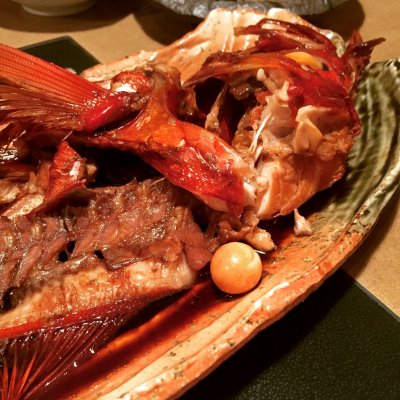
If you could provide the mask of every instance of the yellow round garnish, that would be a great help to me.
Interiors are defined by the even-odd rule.
[[[212,258],[210,269],[212,278],[217,287],[221,290],[229,294],[239,294],[244,293],[254,288],[260,280],[262,272],[262,263],[259,254],[253,248],[246,244],[238,242],[231,242],[222,246],[217,250]]]

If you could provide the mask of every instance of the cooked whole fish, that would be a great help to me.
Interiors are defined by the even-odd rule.
[[[275,246],[268,232],[258,226],[258,222],[291,213],[317,192],[330,186],[344,175],[348,151],[361,127],[353,103],[358,80],[373,48],[380,40],[365,42],[355,33],[346,48],[340,38],[316,29],[287,11],[271,10],[267,15],[255,12],[216,10],[196,30],[166,48],[153,52],[142,52],[120,61],[88,70],[81,77],[4,45],[0,45],[0,88],[1,142],[1,224],[5,234],[0,244],[2,285],[0,289],[5,311],[0,317],[0,337],[6,338],[55,324],[67,324],[118,310],[138,310],[152,300],[191,286],[198,270],[207,264],[216,245],[231,240],[245,240],[261,251],[270,251]],[[138,156],[154,169],[157,178],[138,183],[134,178],[124,186],[96,187],[96,166],[84,155],[94,149],[98,152],[114,149]],[[207,236],[193,220],[192,212],[199,204],[194,197],[207,204],[202,210]]]

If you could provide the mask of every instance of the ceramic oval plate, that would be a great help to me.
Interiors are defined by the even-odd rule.
[[[398,189],[400,173],[399,123],[400,91],[400,59],[369,65],[360,86],[357,103],[363,129],[350,155],[348,172],[344,178],[330,189],[318,195],[307,204],[302,211],[312,223],[314,234],[308,237],[295,237],[291,230],[292,221],[283,220],[274,227],[273,236],[279,246],[264,262],[265,274],[258,287],[246,295],[237,297],[225,297],[217,292],[207,276],[192,289],[180,296],[157,305],[132,326],[119,336],[74,373],[52,398],[107,399],[166,399],[177,398],[229,357],[259,332],[283,316],[315,290],[356,250],[377,221],[382,210]]]

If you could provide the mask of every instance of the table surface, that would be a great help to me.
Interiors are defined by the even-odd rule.
[[[172,42],[194,27],[196,23],[195,19],[178,16],[150,2],[140,1],[114,0],[110,2],[106,0],[99,0],[97,4],[88,11],[74,16],[51,18],[33,16],[23,10],[19,5],[8,0],[3,0],[0,9],[0,42],[16,47],[23,46],[65,35],[69,35],[103,63],[121,58],[141,49],[154,49]],[[400,316],[400,243],[398,239],[400,232],[400,203],[398,194],[388,206],[370,235],[361,247],[344,265],[344,269],[396,314]],[[335,30],[345,38],[349,37],[353,30],[359,30],[364,39],[370,39],[384,36],[387,40],[374,51],[372,61],[376,61],[400,57],[400,2],[396,0],[387,0],[380,2],[373,0],[350,0],[344,5],[324,14],[313,17],[309,20],[320,27]]]

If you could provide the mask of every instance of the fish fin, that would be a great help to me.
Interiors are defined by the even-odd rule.
[[[76,151],[72,149],[66,141],[63,141],[59,146],[52,162],[49,168],[49,177],[47,190],[46,190],[43,203],[40,207],[40,211],[47,211],[66,197],[78,189],[81,189],[85,187],[85,182],[86,162]]]
[[[50,99],[47,95],[43,95],[39,93],[24,89],[4,85],[0,87],[0,111],[4,112],[3,122],[16,121],[24,121],[50,128],[56,128],[72,130],[80,130],[84,128],[84,124],[80,116],[84,110],[82,106],[63,102],[54,99]]]
[[[86,102],[93,101],[98,97],[107,93],[107,90],[97,85],[92,83],[69,71],[52,63],[43,60],[3,44],[0,44],[0,80],[10,85],[26,89],[35,92],[40,93],[48,98],[77,105],[82,105]]]
[[[94,353],[94,349],[98,349],[105,344],[122,324],[126,322],[126,317],[116,316],[82,323],[62,328],[45,329],[16,338],[8,340],[5,344],[0,372],[0,399],[5,400],[32,400],[42,395],[49,386],[63,376],[74,366],[82,362]]]
[[[0,43],[0,82],[7,84],[0,87],[0,111],[5,111],[5,120],[9,119],[13,120],[20,119],[29,121],[46,127],[76,130],[92,131],[125,115],[130,109],[129,95],[125,93],[114,93],[83,78],[63,68]]]

